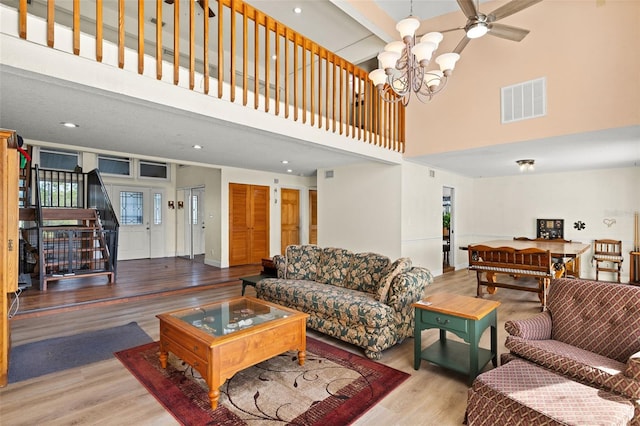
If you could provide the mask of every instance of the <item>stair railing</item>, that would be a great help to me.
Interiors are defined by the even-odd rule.
[[[108,255],[109,268],[114,274],[114,280],[117,275],[117,251],[118,245],[119,223],[115,212],[98,169],[95,169],[87,173],[87,186],[86,197],[88,206],[97,210],[102,228],[105,243],[108,249],[109,257]]]

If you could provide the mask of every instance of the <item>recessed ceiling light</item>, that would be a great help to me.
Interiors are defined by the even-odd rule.
[[[192,146],[192,148],[198,150],[202,149],[202,146],[197,144],[196,144]]]
[[[287,173],[291,173],[294,171],[291,169],[287,169]]]
[[[302,12],[302,8],[298,7],[295,7],[293,10],[293,12],[297,14],[301,14]]]
[[[287,164],[290,162],[287,160],[282,160],[281,163],[283,164]]]
[[[80,126],[76,124],[71,122],[60,122],[60,124],[68,128],[77,128]]]

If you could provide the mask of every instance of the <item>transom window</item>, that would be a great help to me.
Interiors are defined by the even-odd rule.
[[[98,167],[101,173],[125,176],[131,176],[131,158],[100,155],[98,157]]]
[[[73,171],[80,165],[78,152],[58,150],[48,149],[41,148],[39,152],[39,164],[41,168],[50,169],[69,171]]]
[[[168,178],[168,166],[166,163],[162,163],[146,161],[139,161],[139,171],[140,177],[166,179]]]

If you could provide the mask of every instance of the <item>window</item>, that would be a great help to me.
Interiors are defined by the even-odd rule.
[[[139,173],[140,177],[167,179],[168,177],[168,165],[165,163],[161,163],[145,161],[140,161],[140,166]]]
[[[120,223],[123,225],[143,225],[143,192],[138,192],[122,191],[120,194]]]
[[[191,222],[194,226],[198,224],[198,196],[194,194],[191,198]]]
[[[73,171],[80,165],[78,152],[66,151],[47,149],[40,149],[39,154],[39,165],[41,168],[58,170]]]
[[[160,193],[154,193],[153,199],[154,201],[154,225],[158,225],[162,224],[162,194]]]
[[[118,157],[99,155],[98,158],[98,167],[101,173],[125,176],[131,176],[131,159],[124,157]]]

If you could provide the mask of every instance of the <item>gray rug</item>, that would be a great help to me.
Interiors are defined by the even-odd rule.
[[[136,322],[132,322],[126,325],[68,336],[54,338],[18,346],[11,348],[9,365],[8,382],[13,383],[64,370],[112,358],[114,352],[152,342],[152,338],[142,330]]]

